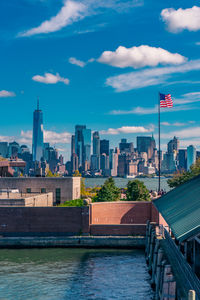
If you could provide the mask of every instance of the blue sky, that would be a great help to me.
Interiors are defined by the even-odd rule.
[[[70,137],[74,130],[75,124],[85,124],[93,130],[99,130],[102,138],[110,138],[111,146],[117,146],[121,138],[125,137],[135,144],[137,135],[150,135],[152,131],[157,139],[157,114],[158,92],[171,93],[174,100],[174,107],[170,109],[162,109],[161,117],[162,127],[162,148],[166,149],[166,143],[175,135],[179,137],[183,148],[192,143],[199,149],[200,143],[200,124],[199,120],[200,104],[200,1],[138,0],[119,1],[115,0],[82,0],[78,1],[66,0],[0,0],[0,99],[1,107],[0,140],[14,140],[31,145],[32,115],[36,105],[37,95],[40,99],[40,106],[44,113],[45,139],[60,149],[67,159],[70,154]]]

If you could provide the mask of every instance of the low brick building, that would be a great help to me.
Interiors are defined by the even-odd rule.
[[[19,177],[15,178],[13,177],[7,178],[9,177],[0,178],[0,189],[17,189],[21,193],[46,193],[53,192],[53,200],[54,204],[59,204],[64,202],[68,200],[72,200],[80,198],[80,177],[57,177],[59,178],[53,177],[27,177],[29,178]]]
[[[52,192],[40,194],[29,194],[31,193],[25,194],[13,192],[0,192],[0,207],[46,207],[53,206],[53,194]]]

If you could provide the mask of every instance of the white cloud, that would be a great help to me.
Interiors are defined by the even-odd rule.
[[[82,61],[77,59],[74,57],[70,57],[69,59],[69,63],[76,65],[80,67],[84,67],[86,64],[86,63]]]
[[[70,143],[71,141],[71,134],[69,132],[65,132],[59,133],[52,131],[44,131],[44,138],[45,142],[50,142],[48,143],[55,144],[59,143],[63,144],[66,143]]]
[[[188,60],[183,56],[177,53],[171,53],[166,50],[161,48],[151,47],[147,45],[142,45],[138,47],[135,46],[131,48],[127,48],[120,45],[115,51],[104,51],[97,61],[101,63],[107,64],[116,67],[123,68],[128,67],[132,67],[136,69],[142,67],[149,66],[153,67],[159,64],[164,64],[162,65],[171,64],[176,64],[174,65],[180,64]]]
[[[190,31],[195,31],[200,30],[200,7],[194,6],[191,8],[184,9],[180,8],[176,10],[172,8],[167,8],[162,10],[161,15],[162,19],[167,25],[168,30],[174,33],[176,33],[186,29]]]
[[[122,126],[122,127],[114,129],[115,128],[109,128],[108,130],[104,130],[100,131],[100,134],[105,135],[103,134],[108,135],[116,135],[122,133],[126,134],[133,133],[145,133],[154,131],[154,127],[153,126],[150,128],[146,128],[142,126]]]
[[[114,115],[127,115],[129,114],[142,115],[157,114],[158,112],[158,107],[157,105],[153,107],[137,107],[130,110],[114,110],[109,113],[109,114]],[[200,107],[198,108],[199,107],[181,106],[176,106],[178,107],[168,108],[161,109],[161,113],[174,112],[180,111],[184,111],[200,109]]]
[[[186,148],[190,145],[191,145],[195,146],[199,148],[200,146],[200,139],[187,139],[185,140],[180,140],[180,147],[184,147]]]
[[[81,20],[88,16],[97,14],[102,13],[102,9],[112,9],[120,13],[127,12],[130,8],[139,6],[143,5],[143,0],[137,0],[125,1],[123,4],[121,1],[111,0],[84,0],[79,2],[70,0],[64,0],[64,4],[56,16],[51,17],[50,19],[43,22],[38,26],[30,29],[26,31],[19,33],[18,36],[25,37],[40,34],[45,34],[58,31],[67,26],[73,23]]]
[[[13,92],[8,91],[4,90],[1,90],[0,93],[0,98],[7,97],[14,97],[17,95]]]
[[[36,27],[24,32],[20,33],[19,36],[25,37],[43,33],[47,33],[54,32],[61,30],[62,28],[75,22],[83,18],[87,11],[87,7],[82,3],[69,0],[65,1],[63,6],[56,16],[53,17],[49,20],[43,22],[40,26]]]
[[[44,76],[38,75],[33,76],[32,79],[33,80],[39,82],[41,82],[47,84],[55,84],[59,82],[62,82],[67,85],[69,84],[69,79],[61,77],[58,73],[56,75],[49,73],[45,73]]]
[[[16,138],[12,136],[0,136],[0,142],[11,142],[15,140],[16,140]]]
[[[200,92],[193,92],[189,93],[183,94],[181,98],[175,99],[175,103],[178,104],[186,104],[200,102]]]
[[[51,144],[61,144],[70,143],[71,139],[71,134],[68,132],[64,132],[60,133],[53,131],[44,130],[44,140],[45,142],[49,142]],[[21,133],[21,142],[23,138],[24,143],[26,143],[31,144],[32,140],[32,132],[31,130],[25,131],[22,130]]]
[[[163,138],[169,139],[170,135],[171,137],[176,136],[181,139],[185,139],[200,138],[200,127],[196,126],[198,127],[189,127],[188,129],[188,127],[181,130],[177,130],[170,132],[166,133],[162,133],[161,136]]]
[[[185,73],[190,71],[199,70],[200,70],[200,61],[199,59],[197,60],[192,60],[181,65],[177,66],[173,66],[148,69],[143,70],[139,71],[131,72],[107,78],[106,83],[106,85],[113,87],[117,92],[127,91],[144,87],[161,84],[171,77],[171,74],[178,73]]]
[[[186,125],[191,124],[193,123],[190,123],[194,121],[190,121],[188,122],[184,122],[186,123],[180,122],[176,122],[172,123],[166,122],[161,122],[161,125],[166,126],[173,126],[177,127],[188,126]]]

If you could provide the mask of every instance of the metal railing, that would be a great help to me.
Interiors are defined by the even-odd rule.
[[[196,300],[200,300],[200,281],[196,275],[193,271],[191,267],[187,262],[180,250],[178,248],[174,241],[171,237],[169,232],[164,228],[163,227],[163,231],[164,237],[167,242],[169,250],[172,253],[178,267],[180,274],[184,281],[184,283],[183,284],[188,293],[189,290],[194,290],[196,293]]]

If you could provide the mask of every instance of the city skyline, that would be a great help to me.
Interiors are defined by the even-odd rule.
[[[44,140],[56,146],[66,159],[70,159],[70,144],[75,124],[85,124],[93,131],[99,131],[102,138],[109,139],[111,149],[123,138],[135,143],[137,135],[149,135],[153,133],[157,142],[157,112],[158,92],[171,93],[174,99],[174,108],[167,110],[163,109],[161,115],[161,146],[164,151],[168,140],[176,136],[180,138],[180,147],[185,148],[192,143],[198,150],[200,146],[200,131],[199,112],[200,90],[198,89],[200,69],[199,54],[199,25],[195,18],[200,15],[200,8],[197,1],[182,1],[181,5],[172,1],[161,1],[155,5],[153,1],[145,1],[139,0],[118,2],[113,0],[103,1],[72,1],[66,0],[50,1],[28,0],[10,1],[2,0],[0,4],[0,34],[1,46],[0,53],[1,71],[0,99],[2,111],[9,112],[9,119],[7,114],[2,114],[0,128],[0,141],[16,141],[31,146],[32,140],[32,112],[35,107],[38,95],[44,115]],[[178,21],[178,16],[183,16],[187,13],[193,22],[186,24]],[[55,20],[60,20],[60,25],[56,26]],[[150,34],[154,36],[153,42]]]

